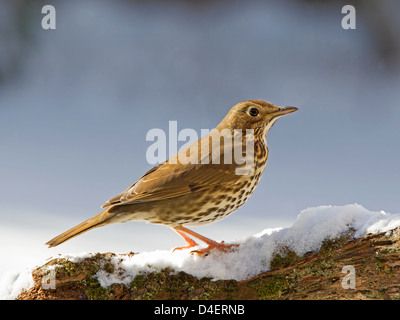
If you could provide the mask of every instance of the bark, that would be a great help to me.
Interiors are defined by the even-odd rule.
[[[246,281],[225,280],[213,281],[208,278],[199,279],[183,272],[177,273],[169,269],[137,276],[129,285],[115,283],[108,287],[102,287],[94,275],[100,270],[111,273],[119,272],[109,260],[113,253],[98,254],[74,264],[67,259],[56,259],[33,271],[33,277],[36,283],[34,287],[21,293],[18,299],[104,299],[111,300],[148,299],[199,299],[203,300],[218,299],[373,299],[400,299],[400,230],[396,229],[389,232],[371,235],[352,240],[351,232],[340,238],[324,242],[319,252],[311,252],[302,257],[284,248],[275,256],[271,264],[271,270]],[[42,280],[47,273],[49,266],[54,266],[56,277],[55,289],[43,289]],[[343,266],[349,266],[347,270],[343,270]],[[356,284],[354,288],[349,288],[352,284]],[[351,270],[355,272],[353,278]]]

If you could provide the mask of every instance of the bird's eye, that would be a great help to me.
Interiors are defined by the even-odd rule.
[[[249,114],[253,117],[255,117],[259,114],[259,110],[256,108],[252,108],[249,110]]]

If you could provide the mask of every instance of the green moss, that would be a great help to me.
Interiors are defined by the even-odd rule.
[[[286,278],[282,276],[272,276],[272,277],[260,279],[257,279],[249,283],[249,287],[253,288],[257,293],[260,299],[264,300],[269,299],[276,299],[280,298],[285,291],[289,289],[290,285]]]
[[[74,281],[74,278],[77,277],[76,283],[81,286],[82,286],[88,299],[95,300],[104,300],[109,298],[109,289],[102,287],[96,277],[97,271],[103,270],[109,273],[113,273],[115,268],[111,260],[112,255],[106,254],[97,254],[76,263],[64,258],[56,260],[57,268],[56,266],[57,277],[72,279],[69,281]],[[84,279],[81,279],[83,275]]]
[[[297,264],[301,259],[296,253],[285,246],[285,247],[280,248],[275,254],[273,259],[271,260],[270,267],[271,270],[277,270],[290,266]]]
[[[378,291],[374,290],[375,291],[367,290],[361,290],[361,293],[367,297],[367,298],[375,300],[383,300],[384,298],[384,293],[382,291]]]
[[[381,256],[376,256],[374,257],[376,261],[377,265],[377,270],[383,274],[385,274],[389,276],[396,276],[396,275],[393,271],[393,270],[389,265],[388,267],[388,262],[389,260],[384,256],[386,255],[379,255]]]
[[[108,300],[109,296],[109,290],[106,288],[102,287],[97,279],[93,277],[91,277],[91,278],[85,281],[86,287],[87,288],[85,292],[85,294],[89,300]]]
[[[327,238],[323,240],[320,250],[319,249],[318,255],[322,257],[331,255],[333,251],[337,250],[341,248],[348,243],[353,236],[355,232],[355,228],[349,228],[348,230],[342,233],[338,236],[334,238]]]
[[[137,275],[130,284],[129,287],[132,299],[170,299],[197,299],[206,300],[213,299],[217,293],[219,294],[223,293],[223,296],[218,296],[219,299],[235,299],[235,295],[237,294],[237,281],[212,281],[208,278],[197,279],[197,278],[191,275],[181,272],[175,274],[169,269],[163,269],[161,271]]]
[[[106,272],[112,274],[110,273],[114,273],[114,266],[111,262],[107,261],[107,263],[106,261],[103,267],[103,270],[106,271]]]
[[[141,274],[137,275],[136,276],[130,284],[130,288],[133,290],[139,290],[143,288],[145,283],[146,277],[145,275]]]
[[[325,259],[320,259],[315,262],[308,268],[310,273],[314,275],[314,276],[318,276],[325,277],[325,278],[330,277],[335,273],[337,266],[336,267],[336,262],[334,259],[328,258],[323,258]]]
[[[69,277],[73,276],[79,272],[78,268],[76,263],[73,263],[67,259],[63,259],[58,259],[57,261],[57,265],[55,269],[57,273],[57,274],[61,274],[65,276],[69,276]]]
[[[146,274],[138,274],[130,284],[131,295],[132,299],[140,299],[147,300],[154,299],[159,293],[166,280],[166,276],[171,273],[169,269],[165,269],[158,272],[154,272]]]
[[[386,261],[386,259],[385,259],[381,256],[375,256],[375,259],[378,267],[382,267]]]

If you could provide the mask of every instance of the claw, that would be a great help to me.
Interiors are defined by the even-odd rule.
[[[208,245],[205,249],[194,250],[189,253],[194,254],[202,255],[212,250],[212,249],[216,249],[225,253],[231,251],[233,247],[238,247],[238,244],[227,244],[223,241],[219,243],[203,236],[188,229],[182,226],[172,228],[177,232],[177,233],[183,237],[188,244],[187,246],[179,247],[174,249],[173,251],[177,250],[186,249],[194,247],[198,245],[194,240],[190,238],[187,234],[197,238],[202,241]]]
[[[211,245],[207,245],[209,246],[203,249],[195,250],[194,250],[189,253],[194,254],[198,254],[199,256],[204,254],[207,253],[213,249],[216,249],[225,253],[231,251],[232,251],[232,247],[237,247],[240,245],[236,244],[225,244],[223,240],[221,243],[217,243],[216,242],[217,246]]]

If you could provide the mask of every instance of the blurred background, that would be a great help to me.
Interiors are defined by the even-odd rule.
[[[278,105],[299,106],[299,111],[279,120],[267,136],[270,154],[266,170],[252,198],[238,211],[221,222],[193,230],[216,240],[235,241],[269,228],[291,226],[302,209],[313,206],[358,203],[370,210],[399,213],[400,109],[400,2],[395,0],[346,1],[276,0],[235,1],[231,0],[164,1],[94,0],[64,1],[0,0],[0,273],[11,260],[17,265],[67,252],[121,252],[167,249],[183,245],[183,240],[166,227],[132,222],[93,230],[54,249],[47,249],[44,242],[99,212],[103,203],[129,186],[152,166],[146,162],[146,150],[152,142],[146,141],[146,133],[153,128],[168,130],[168,121],[177,120],[178,128],[213,129],[235,103],[249,99],[263,99]],[[41,9],[48,3],[56,8],[56,30],[43,30]],[[348,3],[356,7],[356,30],[342,29],[342,7]]]

